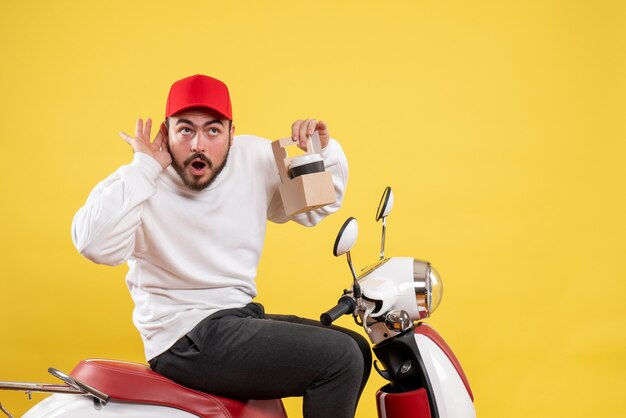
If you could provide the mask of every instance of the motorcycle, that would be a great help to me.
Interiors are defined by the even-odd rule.
[[[375,394],[379,418],[471,418],[476,416],[471,388],[458,360],[441,336],[422,320],[430,316],[440,303],[443,291],[440,275],[428,262],[408,257],[384,258],[387,217],[393,207],[394,197],[391,188],[386,187],[376,213],[376,221],[382,221],[382,233],[380,259],[356,275],[350,252],[358,237],[357,219],[351,217],[343,224],[334,243],[333,254],[338,257],[345,254],[353,279],[351,289],[344,291],[337,304],[319,317],[322,324],[329,325],[344,314],[351,314],[357,325],[362,326],[374,345],[373,350],[380,363],[374,362],[375,370],[389,382]],[[63,384],[0,382],[0,389],[25,391],[30,397],[30,392],[44,392],[53,394],[31,408],[23,418],[99,418],[115,417],[154,418],[165,417],[184,418],[194,416],[208,418],[288,418],[281,400],[233,400],[186,388],[151,370],[147,365],[104,359],[82,360],[68,375],[52,367],[47,370]],[[0,404],[0,410],[11,418],[11,414]]]
[[[376,397],[378,416],[382,418],[472,418],[476,416],[473,401],[473,394],[466,376],[457,358],[442,337],[430,326],[422,321],[433,313],[440,304],[444,292],[440,275],[429,262],[409,257],[397,257],[385,258],[386,220],[394,204],[394,196],[391,187],[386,187],[376,213],[376,221],[382,222],[382,236],[379,260],[356,275],[350,252],[358,237],[358,225],[356,219],[348,218],[341,228],[334,244],[333,253],[337,257],[345,254],[353,279],[352,289],[345,291],[336,305],[320,317],[322,324],[329,325],[343,314],[352,314],[356,324],[362,326],[373,344],[373,352],[383,366],[374,361],[374,368],[389,383],[378,390]]]

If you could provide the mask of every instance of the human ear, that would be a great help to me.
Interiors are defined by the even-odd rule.
[[[167,146],[169,143],[169,131],[167,126],[167,122],[163,122],[160,126],[160,132],[162,136],[162,140],[165,145]]]

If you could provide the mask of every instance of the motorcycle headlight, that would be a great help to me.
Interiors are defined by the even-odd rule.
[[[415,295],[419,313],[419,319],[424,319],[430,316],[439,305],[443,294],[443,286],[441,278],[438,272],[427,262],[414,259],[413,263]]]
[[[434,312],[441,302],[443,294],[443,285],[439,273],[431,266],[429,275],[430,283],[431,294],[430,301],[430,313]]]

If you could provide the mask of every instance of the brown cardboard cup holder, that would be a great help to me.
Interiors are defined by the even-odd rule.
[[[288,216],[312,210],[335,202],[336,197],[331,173],[324,171],[324,163],[321,157],[321,148],[319,135],[316,131],[308,140],[306,154],[289,158],[285,147],[298,145],[290,138],[284,138],[272,142],[272,147],[281,182],[279,189],[285,212]]]

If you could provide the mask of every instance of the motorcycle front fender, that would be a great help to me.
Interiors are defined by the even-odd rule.
[[[456,367],[451,357],[438,343],[426,335],[415,333],[415,339],[418,347],[431,385],[431,389],[435,398],[438,412],[440,418],[446,418],[450,417],[461,418],[476,418],[475,409],[473,403],[473,396],[469,387],[466,383],[466,379],[462,370]]]
[[[374,352],[386,369],[384,373],[391,383],[380,389],[377,395],[378,412],[381,418],[476,418],[473,396],[466,377],[455,355],[442,338],[427,324],[421,323],[412,330],[375,346]]]

